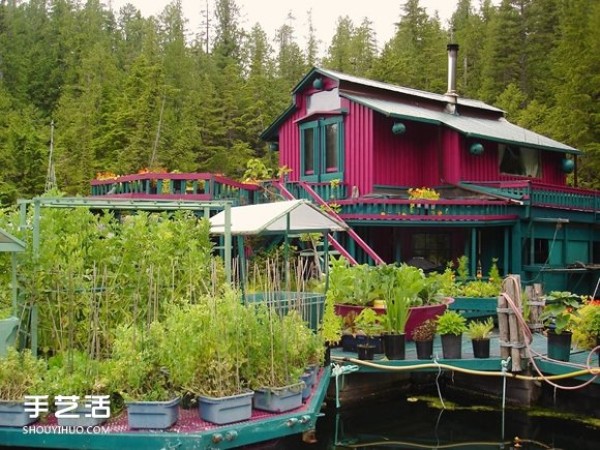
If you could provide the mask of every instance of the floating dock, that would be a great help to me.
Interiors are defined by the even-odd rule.
[[[581,387],[600,390],[600,368],[597,354],[590,354],[590,351],[571,351],[569,362],[550,360],[546,357],[547,340],[543,334],[535,333],[529,348],[535,356],[531,359],[523,359],[527,366],[519,372],[511,371],[510,363],[500,357],[499,337],[497,333],[491,337],[490,358],[474,358],[470,339],[465,334],[462,339],[462,359],[443,359],[440,336],[436,336],[434,341],[433,360],[417,360],[414,342],[406,342],[406,354],[404,360],[389,360],[382,354],[376,354],[373,361],[359,361],[355,352],[345,352],[338,348],[332,350],[332,360],[337,366],[333,372],[334,377],[329,390],[328,397],[340,406],[365,400],[370,397],[381,397],[391,391],[408,392],[418,390],[419,385],[430,384],[440,377],[445,383],[472,393],[505,397],[509,403],[524,405],[533,405],[539,397],[541,384],[545,381],[567,385],[586,385]]]
[[[113,450],[117,448],[150,450],[155,449],[228,449],[263,442],[296,434],[311,440],[330,379],[331,368],[327,367],[320,370],[309,397],[301,407],[284,413],[270,413],[254,410],[250,420],[219,426],[201,420],[197,409],[181,409],[178,421],[171,428],[164,430],[135,430],[129,429],[125,411],[97,428],[97,433],[88,433],[86,429],[70,429],[58,426],[55,416],[50,415],[45,422],[38,422],[26,427],[0,427],[0,445],[12,447]]]

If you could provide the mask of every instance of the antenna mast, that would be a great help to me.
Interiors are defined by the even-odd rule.
[[[54,126],[54,122],[52,119],[51,126],[50,147],[49,152],[48,167],[46,180],[45,187],[45,193],[52,189],[56,187],[56,178],[54,165],[53,158],[53,146]]]

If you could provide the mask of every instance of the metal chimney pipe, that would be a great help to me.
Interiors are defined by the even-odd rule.
[[[447,44],[448,58],[448,90],[446,94],[445,94],[450,102],[456,103],[456,99],[458,95],[456,89],[456,78],[457,56],[459,45],[457,44]]]

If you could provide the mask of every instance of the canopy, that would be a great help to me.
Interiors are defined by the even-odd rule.
[[[306,200],[293,200],[287,201],[235,207],[231,207],[231,235],[255,235],[263,233],[283,233],[287,232],[302,233],[333,231],[346,231],[348,226],[324,212],[314,205]],[[211,232],[218,234],[225,234],[226,211],[222,211],[210,219],[211,225]]]
[[[20,252],[25,250],[25,246],[24,242],[13,236],[6,231],[0,228],[0,252]]]

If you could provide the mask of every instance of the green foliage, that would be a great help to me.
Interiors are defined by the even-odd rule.
[[[559,334],[563,331],[571,331],[576,321],[575,318],[578,310],[582,305],[583,298],[579,295],[566,291],[562,292],[558,291],[551,291],[545,298],[545,305],[541,317],[543,324],[547,327],[553,329],[555,333]]]
[[[486,339],[489,338],[493,329],[494,325],[493,319],[490,317],[484,321],[480,320],[474,320],[468,323],[468,332],[471,339],[476,340]]]
[[[575,320],[576,322],[574,329],[573,339],[584,348],[591,349],[597,346],[597,340],[600,335],[600,302],[597,300],[588,300],[578,311],[578,315]]]
[[[192,213],[180,212],[171,215],[141,213],[123,217],[119,222],[111,213],[95,214],[84,208],[70,210],[59,208],[45,208],[40,219],[40,250],[35,254],[31,230],[18,230],[18,214],[6,218],[7,230],[11,230],[27,243],[27,251],[20,256],[20,283],[24,298],[39,306],[39,345],[45,352],[54,353],[72,349],[83,351],[94,357],[106,357],[118,326],[122,324],[147,324],[164,316],[166,303],[185,299],[195,302],[222,282],[222,273],[211,258],[212,245],[209,235],[208,221],[197,219]],[[206,280],[212,279],[214,273],[216,286]]]
[[[368,337],[372,337],[380,334],[383,330],[383,326],[381,322],[381,319],[377,313],[371,308],[364,308],[358,315],[355,320],[355,325],[358,331],[361,332]]]
[[[449,334],[456,335],[461,335],[462,333],[467,331],[466,318],[459,314],[458,312],[447,309],[442,315],[438,317],[437,322],[437,332],[441,335],[445,335]]]
[[[47,368],[45,361],[37,358],[33,356],[29,349],[20,352],[11,346],[7,348],[7,354],[0,358],[0,399],[5,400],[21,401],[24,400],[24,395],[42,395],[47,393],[40,391]]]

